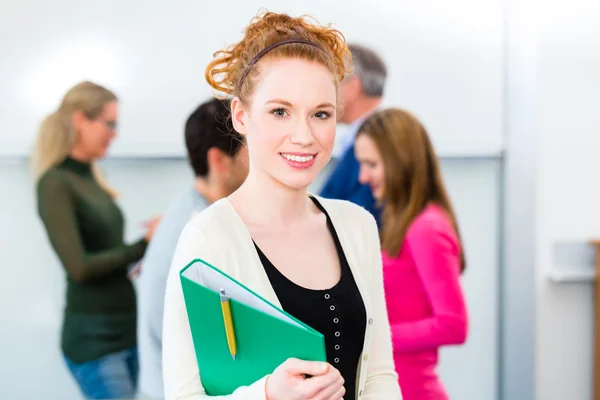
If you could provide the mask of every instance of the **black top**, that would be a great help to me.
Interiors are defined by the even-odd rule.
[[[254,244],[273,288],[284,310],[324,335],[328,362],[338,369],[345,381],[346,392],[344,399],[356,399],[355,390],[358,364],[363,348],[366,325],[366,312],[363,301],[346,258],[334,227],[326,211],[316,199],[311,197],[314,203],[327,216],[327,225],[334,241],[341,267],[341,277],[337,284],[326,290],[313,290],[302,287],[291,281],[278,271],[256,244]]]
[[[134,288],[127,276],[127,266],[143,257],[147,242],[142,239],[132,245],[124,244],[124,218],[118,206],[107,192],[94,179],[90,165],[67,157],[62,163],[46,172],[37,183],[38,210],[52,245],[67,273],[66,307],[62,333],[62,348],[65,355],[74,362],[83,362],[93,360],[108,354],[126,349],[136,344],[136,302]]]

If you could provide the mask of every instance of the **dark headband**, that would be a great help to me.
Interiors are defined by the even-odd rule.
[[[309,45],[314,47],[324,52],[325,52],[322,47],[315,43],[307,40],[301,39],[288,39],[272,44],[261,51],[250,61],[245,70],[239,82],[239,86],[241,87],[244,81],[250,70],[260,59],[262,57],[267,53],[275,48],[285,44],[296,43],[300,43]]]

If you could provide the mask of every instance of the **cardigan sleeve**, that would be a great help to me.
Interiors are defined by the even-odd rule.
[[[367,400],[401,400],[402,398],[394,363],[390,328],[384,293],[382,260],[381,255],[379,237],[377,226],[373,217],[369,215],[366,240],[369,262],[372,268],[372,276],[370,284],[370,299],[372,310],[372,332],[370,354],[363,362],[367,362],[367,376],[364,391],[361,398]]]
[[[180,236],[172,262],[167,283],[165,298],[163,328],[163,375],[165,395],[165,400],[204,400],[208,399],[237,400],[266,400],[265,388],[266,377],[259,380],[248,386],[239,387],[232,395],[220,396],[211,396],[207,395],[202,385],[191,334],[179,274],[180,270],[191,261],[196,258],[201,258],[211,262],[215,261],[214,246],[198,227],[189,222]]]

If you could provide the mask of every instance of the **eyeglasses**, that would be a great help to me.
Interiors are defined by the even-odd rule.
[[[118,125],[117,126],[117,121],[104,121],[105,125],[111,130],[115,131],[116,130]]]
[[[109,129],[113,131],[116,131],[118,125],[117,121],[108,121],[101,118],[96,119],[98,120],[105,124],[105,126]]]

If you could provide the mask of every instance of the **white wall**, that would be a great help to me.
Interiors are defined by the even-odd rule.
[[[59,332],[64,301],[64,275],[56,257],[51,250],[36,213],[32,188],[22,159],[0,159],[0,186],[7,195],[0,196],[0,240],[2,251],[3,278],[0,293],[0,314],[4,329],[0,330],[0,399],[79,399],[77,390],[64,364],[59,348]],[[442,350],[440,373],[453,399],[468,400],[496,400],[498,359],[498,328],[497,323],[498,291],[499,215],[501,164],[499,160],[480,159],[476,160],[443,160],[443,172],[456,207],[466,248],[469,266],[463,280],[470,314],[471,331],[466,346]],[[138,223],[162,210],[174,194],[187,187],[190,180],[190,172],[184,160],[109,160],[104,163],[109,178],[122,195],[120,202],[127,219],[127,237],[133,239],[141,232]]]
[[[535,400],[535,345],[536,341],[535,322],[535,311],[536,295],[535,291],[536,233],[535,226],[536,204],[536,165],[535,94],[535,31],[536,0],[507,0],[507,27],[505,107],[505,134],[506,152],[504,160],[504,182],[502,216],[503,245],[501,278],[501,333],[500,374],[501,400]]]
[[[51,7],[41,0],[3,1],[0,16],[0,47],[2,51],[0,69],[0,155],[27,155],[42,116],[55,110],[68,87],[83,79],[95,80],[114,90],[121,98],[120,126],[127,134],[111,148],[112,154],[132,156],[183,155],[182,137],[171,134],[174,127],[181,128],[187,115],[198,99],[212,94],[204,78],[204,71],[214,52],[241,39],[242,30],[262,7],[296,16],[309,13],[323,23],[332,23],[343,32],[347,39],[369,45],[380,51],[390,70],[385,100],[387,104],[406,106],[427,122],[438,149],[445,154],[496,153],[502,149],[503,0],[455,0],[451,2],[411,0],[370,0],[366,8],[364,1],[336,0],[323,1],[229,0],[225,5],[194,0],[171,0],[168,7],[158,0],[54,0]]]
[[[465,346],[445,347],[441,352],[439,373],[448,390],[451,399],[464,400],[494,400],[498,398],[499,350],[500,331],[499,327],[500,248],[502,189],[502,161],[498,159],[447,159],[442,161],[443,174],[456,210],[466,251],[467,267],[462,279],[469,313],[469,335]]]
[[[553,0],[543,2],[544,13],[538,14],[537,78],[536,109],[538,135],[537,185],[537,289],[536,398],[542,400],[566,399],[573,400],[586,400],[592,398],[593,326],[593,288],[591,282],[575,283],[554,283],[547,276],[554,267],[553,246],[561,242],[574,242],[583,244],[592,238],[600,238],[600,181],[598,177],[598,157],[600,146],[600,26],[600,2],[590,0],[572,0],[568,2]]]

